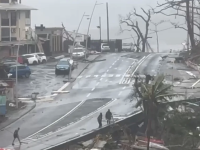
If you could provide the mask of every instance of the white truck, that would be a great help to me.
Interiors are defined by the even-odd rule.
[[[134,51],[134,44],[132,43],[123,43],[122,46],[122,50],[127,51]]]

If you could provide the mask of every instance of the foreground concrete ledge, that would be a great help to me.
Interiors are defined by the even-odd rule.
[[[121,125],[125,125],[139,124],[143,122],[144,120],[144,115],[142,111],[140,111],[138,112],[133,114],[122,120],[120,120],[109,126],[103,126],[105,127],[95,129],[85,133],[85,134],[73,137],[63,142],[53,146],[46,146],[48,147],[43,150],[55,150],[62,149],[66,148],[67,145],[71,145],[76,144],[79,142],[83,141],[87,141],[95,137],[96,137],[97,134],[104,134],[113,129],[113,127],[112,125],[116,124]]]

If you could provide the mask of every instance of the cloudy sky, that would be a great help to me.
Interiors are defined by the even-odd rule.
[[[22,4],[30,6],[39,9],[32,12],[32,26],[43,24],[47,27],[60,27],[62,22],[63,22],[67,30],[71,30],[72,31],[77,29],[79,23],[84,12],[88,15],[91,15],[92,10],[96,0],[22,0]],[[106,40],[106,22],[107,24],[106,17],[106,3],[107,1],[109,6],[110,38],[115,39],[120,38],[128,40],[123,40],[123,42],[132,42],[131,35],[135,36],[134,32],[125,32],[120,34],[119,19],[119,15],[125,16],[131,11],[135,8],[137,9],[138,13],[142,13],[140,8],[142,7],[148,10],[149,6],[154,7],[157,5],[157,0],[100,0],[97,2],[103,4],[96,6],[92,20],[90,29],[90,33],[93,39],[99,39],[99,31],[96,27],[99,23],[99,16],[102,20],[102,38]],[[165,31],[159,32],[159,37],[160,45],[161,49],[173,49],[182,48],[181,43],[186,40],[186,32],[180,29],[171,29]],[[153,15],[151,20],[156,23],[162,20],[171,20],[175,22],[183,23],[185,21],[181,18],[177,18],[171,17],[171,18],[160,15]],[[85,16],[81,25],[79,32],[86,34],[89,21]],[[160,30],[168,28],[173,26],[168,22],[158,25],[158,29]],[[154,49],[156,45],[156,41],[155,34],[151,34],[152,39],[148,40]],[[141,28],[144,32],[144,23],[140,20],[138,20]],[[150,28],[152,29],[155,27],[151,24]],[[159,4],[160,3],[165,0],[159,0]],[[123,28],[127,28],[124,25]]]

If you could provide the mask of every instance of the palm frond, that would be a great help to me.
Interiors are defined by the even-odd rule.
[[[135,105],[136,108],[140,107],[142,105],[143,101],[143,99],[139,99]]]
[[[166,84],[164,84],[160,87],[162,88],[159,88],[156,92],[155,90],[156,95],[159,95],[163,93],[169,92],[170,89],[172,85]]]
[[[164,80],[164,75],[158,75],[160,76],[156,77],[154,85],[155,86],[154,89],[156,92],[162,84],[162,83]]]
[[[158,95],[154,98],[159,98],[157,99],[161,98],[165,98],[174,97],[178,95],[176,94],[178,93],[167,93],[162,95]],[[179,95],[185,95],[183,94],[178,94]]]

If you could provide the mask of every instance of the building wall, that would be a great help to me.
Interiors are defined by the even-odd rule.
[[[0,47],[0,60],[2,58],[10,55],[10,48],[8,47]]]
[[[17,38],[15,39],[18,40],[26,40],[28,36],[26,36],[26,31],[31,25],[31,11],[27,10],[19,10],[14,12],[16,12],[16,26],[11,26],[11,24],[10,22],[8,26],[1,26],[1,21],[3,17],[2,15],[3,13],[5,18],[5,12],[9,13],[8,14],[8,18],[11,19],[11,11],[0,11],[0,41],[2,41],[1,36],[2,38],[2,29],[7,30],[9,30],[11,37]],[[10,42],[10,39],[9,40]]]

